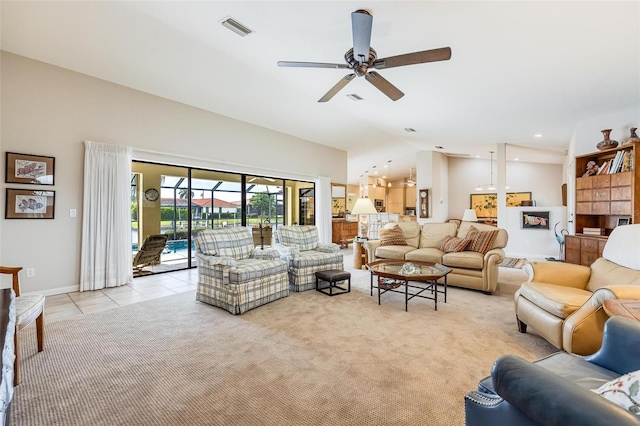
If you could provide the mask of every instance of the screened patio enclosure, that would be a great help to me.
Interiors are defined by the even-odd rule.
[[[193,237],[199,230],[234,226],[269,227],[273,230],[283,224],[310,223],[313,219],[313,198],[309,201],[309,194],[314,192],[314,183],[234,173],[207,170],[133,161],[132,166],[131,187],[132,255],[136,253],[149,235],[167,234],[167,244],[158,264],[144,268],[148,272],[159,272],[196,267]],[[159,195],[156,200],[147,196],[155,190]],[[306,194],[302,203],[300,194]]]

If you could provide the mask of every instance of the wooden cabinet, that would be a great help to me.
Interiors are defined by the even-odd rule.
[[[388,188],[387,201],[387,207],[386,211],[389,213],[395,213],[403,215],[404,214],[405,200],[405,192],[404,188],[400,187],[394,187],[389,189]]]
[[[606,237],[577,235],[573,236],[565,236],[565,262],[569,263],[578,264],[586,266],[590,266],[597,258],[602,256],[602,253],[607,240]]]
[[[369,198],[371,198],[375,200],[382,200],[383,206],[387,207],[386,206],[386,187],[382,186],[375,186],[377,187],[373,187],[371,192],[370,193]]]
[[[405,190],[405,207],[408,208],[415,208],[416,206],[416,188],[414,187],[406,187]]]
[[[640,174],[636,166],[640,160],[640,146],[636,142],[615,148],[578,156],[575,160],[575,188],[576,192],[575,203],[575,236],[567,236],[565,240],[565,262],[588,266],[601,256],[607,237],[617,225],[619,219],[628,219],[630,223],[640,223]],[[594,162],[600,167],[609,167],[616,162],[616,158],[620,158],[619,162],[624,165],[615,173],[603,173],[590,176],[583,176],[590,162]],[[603,236],[582,234],[586,228],[601,228]]]
[[[575,228],[576,234],[582,234],[585,227],[602,228],[604,235],[609,235],[617,225],[618,219],[625,218],[630,219],[630,223],[640,223],[640,175],[636,167],[640,158],[640,148],[636,142],[612,149],[590,153],[576,157],[575,165],[576,187],[575,210]],[[616,173],[606,173],[590,176],[583,176],[587,168],[587,164],[593,161],[600,167],[616,160],[616,156],[622,158],[621,163],[626,162],[629,166],[624,166]]]
[[[332,242],[338,244],[342,247],[346,247],[358,235],[358,222],[336,221],[332,221]]]

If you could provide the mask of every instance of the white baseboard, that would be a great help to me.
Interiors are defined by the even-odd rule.
[[[80,290],[79,284],[78,286],[69,286],[56,288],[52,289],[48,289],[43,291],[39,291],[26,293],[22,293],[23,295],[34,294],[44,294],[45,296],[49,296],[68,293],[81,291]]]

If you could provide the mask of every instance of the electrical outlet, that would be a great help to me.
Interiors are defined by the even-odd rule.
[[[75,209],[70,209],[70,217],[73,218],[77,217],[77,210]]]
[[[29,279],[30,278],[35,276],[35,268],[27,268],[26,271],[26,275]]]

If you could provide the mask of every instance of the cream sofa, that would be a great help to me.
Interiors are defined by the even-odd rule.
[[[525,333],[528,325],[555,346],[568,352],[581,355],[589,355],[594,353],[601,347],[604,324],[609,317],[603,309],[603,302],[607,299],[640,299],[640,224],[616,227],[607,240],[602,256],[588,267],[579,265],[556,262],[528,262],[524,268],[529,278],[515,294],[515,308],[519,331]]]
[[[508,237],[506,230],[483,224],[468,222],[429,223],[421,225],[416,222],[404,222],[400,223],[388,223],[383,228],[390,229],[397,225],[401,229],[408,245],[381,245],[381,240],[369,240],[364,245],[367,250],[368,262],[383,259],[397,259],[411,261],[423,261],[440,263],[452,269],[447,278],[447,284],[482,291],[488,294],[493,293],[497,288],[498,265],[504,258],[503,248],[507,245]],[[439,248],[441,242],[448,236],[460,238],[465,238],[471,226],[481,231],[499,230],[498,234],[489,251],[484,254],[478,252],[466,251],[446,253]]]

